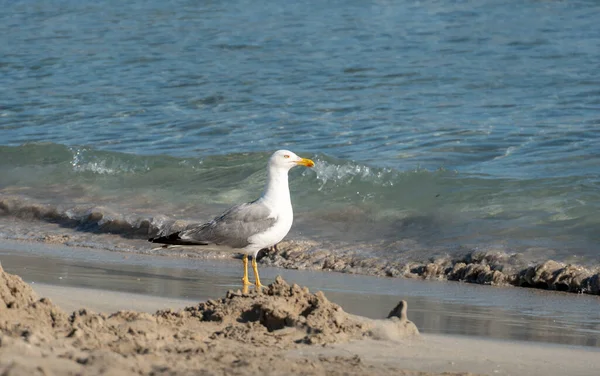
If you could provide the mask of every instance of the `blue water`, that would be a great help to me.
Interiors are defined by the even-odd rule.
[[[66,210],[76,205],[106,205],[126,216],[146,210],[187,219],[205,219],[238,200],[254,198],[261,190],[264,162],[271,151],[284,147],[317,160],[315,172],[297,171],[291,177],[297,216],[296,235],[337,241],[386,240],[385,255],[404,253],[393,242],[414,239],[419,251],[451,252],[460,247],[503,247],[512,252],[536,252],[537,257],[600,263],[600,26],[600,3],[593,1],[267,1],[63,1],[1,2],[0,27],[0,195],[54,204]]]

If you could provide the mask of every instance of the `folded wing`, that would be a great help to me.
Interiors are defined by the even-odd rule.
[[[243,248],[249,245],[249,238],[254,235],[264,232],[274,225],[276,218],[270,216],[272,212],[268,207],[257,201],[238,205],[231,208],[218,217],[207,223],[194,225],[189,226],[184,230],[164,236],[150,239],[149,241],[156,243],[179,245],[206,245],[210,244],[223,245],[233,248]]]

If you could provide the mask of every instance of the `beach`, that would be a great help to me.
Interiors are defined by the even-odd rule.
[[[356,1],[263,1],[192,2],[188,0],[70,1],[7,2],[0,16],[0,186],[0,375],[61,374],[134,374],[147,375],[214,374],[382,374],[597,375],[600,368],[600,152],[599,3],[587,1]],[[241,290],[242,260],[238,251],[209,246],[166,249],[148,239],[169,243],[246,245],[266,287],[261,294]],[[230,227],[229,217],[263,218]],[[297,164],[271,160],[274,153]]]
[[[28,242],[14,242],[2,248],[0,259],[5,270],[20,271],[29,285],[15,275],[3,272],[2,340],[0,368],[8,375],[31,374],[171,374],[176,375],[203,372],[207,374],[391,374],[424,375],[436,374],[571,375],[592,375],[600,365],[599,342],[589,342],[598,335],[591,333],[584,337],[543,337],[550,325],[543,312],[526,324],[532,336],[503,338],[499,334],[520,320],[508,314],[500,305],[486,310],[457,312],[435,294],[436,284],[444,295],[444,283],[406,280],[408,285],[394,296],[374,296],[364,291],[350,293],[350,289],[373,282],[376,278],[325,273],[332,290],[321,293],[295,285],[293,281],[319,281],[311,272],[290,271],[286,281],[275,276],[284,269],[267,268],[265,277],[270,286],[261,294],[240,292],[235,273],[239,270],[239,260],[200,261],[206,266],[196,271],[180,270],[177,276],[170,274],[167,264],[178,259],[163,257],[165,264],[156,261],[156,256],[139,255],[135,257],[117,252],[104,252],[104,256],[85,249]],[[474,335],[455,335],[435,333],[421,318],[442,321],[440,327],[479,331]],[[402,299],[408,302],[408,319],[387,319],[389,314]],[[554,319],[555,334],[559,333],[578,317]],[[470,324],[453,325],[452,317],[461,316]],[[571,310],[584,310],[585,303],[573,301]],[[572,294],[554,293],[557,300],[575,298]],[[446,283],[452,288],[465,288],[465,283]],[[461,305],[468,306],[473,303],[457,295]],[[499,326],[486,336],[481,329]],[[342,290],[335,275],[350,278],[341,281]],[[137,279],[147,289],[135,288]],[[507,288],[508,294],[512,292],[525,289]],[[496,297],[502,298],[503,292],[494,291]],[[415,323],[426,329],[419,332]],[[575,341],[586,346],[567,344]],[[498,288],[473,286],[489,290]]]

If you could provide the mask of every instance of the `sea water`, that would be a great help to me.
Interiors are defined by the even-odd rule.
[[[599,267],[600,255],[600,5],[594,1],[365,1],[361,0],[315,1],[112,1],[36,1],[3,3],[0,15],[0,211],[3,215],[0,237],[30,237],[31,228],[53,223],[83,231],[118,234],[96,243],[138,238],[169,229],[173,220],[205,221],[236,203],[254,199],[262,192],[268,155],[283,147],[316,161],[315,169],[294,168],[289,176],[296,221],[288,238],[313,241],[334,252],[341,247],[384,259],[414,261],[478,249],[492,249],[540,262],[550,259]]]

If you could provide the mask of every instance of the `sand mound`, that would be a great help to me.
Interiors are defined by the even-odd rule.
[[[0,263],[0,313],[7,309],[18,309],[29,305],[35,301],[38,298],[29,285],[24,282],[20,277],[6,273],[4,271]]]
[[[17,276],[5,273],[0,266],[0,375],[69,374],[93,373],[114,375],[125,374],[186,374],[207,372],[211,374],[289,374],[293,373],[312,374],[388,374],[397,373],[398,369],[369,366],[356,359],[333,359],[323,358],[286,360],[282,355],[283,350],[314,344],[338,343],[365,337],[388,339],[417,335],[419,330],[406,317],[406,303],[402,302],[390,314],[390,318],[383,320],[372,320],[348,314],[321,293],[314,294],[296,285],[290,286],[280,277],[261,293],[228,292],[225,298],[205,302],[179,311],[165,310],[152,315],[145,313],[122,311],[110,315],[98,314],[82,309],[69,315],[44,298],[38,299],[32,289]]]
[[[348,314],[339,306],[329,301],[322,292],[311,294],[307,288],[296,285],[289,286],[280,276],[262,293],[245,294],[238,292],[229,292],[226,297],[218,301],[210,300],[195,307],[186,308],[186,312],[205,321],[213,321],[226,325],[223,331],[216,334],[246,342],[250,339],[256,341],[258,332],[271,333],[275,335],[283,335],[287,338],[286,342],[316,344],[342,342],[371,335],[383,322],[368,319]],[[388,320],[392,331],[391,337],[398,338],[419,334],[416,326],[407,320],[405,310],[403,317],[401,312],[393,311],[393,320]]]
[[[43,298],[38,300],[37,296],[30,286],[23,281],[20,277],[5,273],[0,264],[0,333],[4,333],[12,336],[19,336],[31,343],[36,343],[43,340],[52,332],[54,327],[61,324],[66,323],[67,315],[51,303],[49,299]]]

